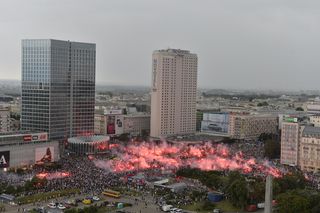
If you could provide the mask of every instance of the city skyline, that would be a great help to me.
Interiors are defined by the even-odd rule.
[[[140,0],[135,2],[117,1],[102,2],[94,1],[87,2],[83,1],[77,2],[77,11],[71,10],[76,1],[69,0],[61,7],[49,1],[33,1],[26,3],[22,1],[8,1],[3,4],[3,12],[0,16],[0,23],[6,30],[0,35],[3,41],[0,53],[0,75],[1,79],[20,79],[20,39],[35,38],[70,39],[75,41],[96,43],[99,47],[97,51],[97,83],[127,85],[148,86],[151,82],[151,71],[150,55],[154,50],[167,48],[188,49],[198,53],[199,59],[199,88],[256,89],[320,89],[317,85],[318,70],[319,64],[317,57],[319,30],[316,25],[320,19],[317,10],[320,6],[318,2],[312,1],[304,2],[303,7],[296,1],[264,1],[257,3],[250,1],[244,1],[240,3],[228,1],[205,1],[201,4],[191,1],[183,2],[183,7],[180,7],[182,1],[154,2]],[[308,79],[304,76],[314,76]]]
[[[295,0],[201,0],[134,0],[66,0],[62,1],[44,0],[11,0],[2,2],[0,17],[1,34],[0,63],[0,212],[73,213],[126,212],[154,213],[239,212],[320,212],[320,101],[319,70],[320,2],[313,0],[306,2]]]

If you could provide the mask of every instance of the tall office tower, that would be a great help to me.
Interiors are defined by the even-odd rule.
[[[158,138],[172,135],[194,133],[196,129],[196,103],[197,81],[197,55],[189,52],[191,51],[176,49],[168,49],[166,50],[158,50],[153,52],[152,82],[151,103],[151,131],[150,136]]]
[[[21,126],[22,130],[43,131],[48,132],[49,138],[60,140],[79,135],[94,133],[94,116],[95,94],[95,44],[84,43],[46,39],[28,39],[22,41],[22,121]]]

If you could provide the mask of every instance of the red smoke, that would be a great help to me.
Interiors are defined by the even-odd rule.
[[[220,171],[225,170],[237,170],[246,173],[259,173],[262,175],[270,174],[276,177],[281,177],[282,175],[278,169],[270,166],[266,162],[262,163],[257,163],[255,158],[245,158],[241,152],[231,154],[229,149],[223,145],[213,145],[209,143],[193,145],[187,145],[183,143],[172,145],[165,143],[158,144],[145,142],[138,145],[118,146],[114,146],[111,150],[116,157],[111,160],[94,160],[96,166],[115,172],[123,172],[135,170],[141,170],[157,168],[160,169],[175,169],[185,167],[198,168],[202,170],[216,170]]]
[[[68,172],[55,172],[53,173],[44,172],[37,174],[36,177],[41,179],[45,179],[44,178],[48,180],[55,179],[65,178],[70,176],[70,173]]]

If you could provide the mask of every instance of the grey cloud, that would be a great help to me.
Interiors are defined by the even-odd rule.
[[[151,55],[153,50],[170,47],[175,48],[188,49],[198,54],[199,59],[198,82],[200,87],[224,88],[277,89],[319,89],[318,82],[320,75],[319,68],[320,30],[319,26],[320,16],[320,1],[270,0],[164,0],[160,1],[150,0],[34,0],[7,0],[1,1],[0,12],[0,78],[20,78],[20,40],[24,38],[50,38],[97,43],[97,82],[131,85],[151,85]]]

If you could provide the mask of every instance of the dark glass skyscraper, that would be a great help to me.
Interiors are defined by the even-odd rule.
[[[96,46],[95,44],[64,41],[48,39],[28,39],[22,41],[22,121],[21,126],[22,130],[46,131],[51,139],[61,140],[74,136],[92,134],[94,133],[94,116],[95,94],[95,62]]]

